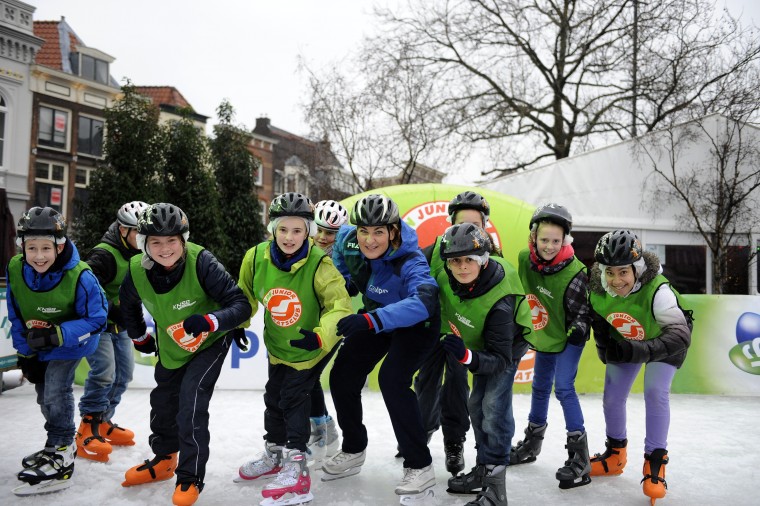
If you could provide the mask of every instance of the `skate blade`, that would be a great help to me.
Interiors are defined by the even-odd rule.
[[[399,500],[401,505],[406,506],[414,506],[419,505],[428,504],[428,500],[434,499],[434,491],[432,487],[420,493],[399,495]]]
[[[244,478],[238,474],[238,475],[233,478],[233,483],[248,484],[260,483],[263,481],[271,479],[276,477],[277,473],[272,474],[267,474],[254,478]]]
[[[305,504],[309,504],[313,499],[313,494],[309,492],[310,493],[302,494],[287,493],[277,499],[270,497],[266,498],[260,502],[260,506],[285,506]]]
[[[533,456],[534,457],[529,457],[523,460],[515,462],[514,463],[510,461],[509,466],[513,466],[530,463],[537,461],[537,457]]]
[[[34,485],[27,483],[12,489],[13,494],[20,497],[47,494],[64,490],[68,488],[73,484],[71,479],[66,479],[64,480],[48,480],[40,482]]]
[[[460,491],[449,488],[447,488],[446,492],[451,495],[458,496],[469,496],[476,495],[481,492],[481,489],[474,490],[470,491]]]
[[[323,474],[320,481],[326,482],[344,478],[352,476],[358,474],[361,470],[361,465],[350,469],[342,473],[338,474],[332,474],[323,469],[322,470]]]
[[[574,480],[559,480],[559,488],[564,490],[566,489],[570,489],[586,485],[591,483],[591,479],[590,479],[589,475],[584,475]]]

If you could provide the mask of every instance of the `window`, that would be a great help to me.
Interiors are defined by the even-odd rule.
[[[89,188],[91,176],[95,169],[88,167],[76,167],[74,197],[74,217],[77,218],[81,217],[83,207],[88,201],[90,194],[90,190]]]
[[[4,155],[5,133],[5,121],[7,109],[6,103],[3,97],[0,95],[0,167],[4,167]]]
[[[72,71],[75,75],[104,84],[108,84],[108,62],[95,58],[91,56],[78,53],[72,53],[70,59]]]
[[[63,111],[43,106],[40,107],[38,145],[65,149],[67,145],[68,119],[68,113]]]
[[[78,137],[77,152],[98,157],[102,157],[103,147],[103,130],[104,124],[103,120],[80,116],[78,123]]]
[[[37,161],[35,164],[35,200],[34,205],[43,207],[47,206],[51,207],[64,214],[65,193],[66,179],[66,166],[55,162]]]

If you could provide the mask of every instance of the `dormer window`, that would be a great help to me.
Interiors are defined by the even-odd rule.
[[[75,75],[79,75],[80,77],[104,84],[108,84],[108,79],[109,73],[108,69],[109,63],[105,61],[86,54],[76,52],[71,54],[70,58],[72,71]]]

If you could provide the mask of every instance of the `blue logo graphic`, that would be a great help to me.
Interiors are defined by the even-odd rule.
[[[756,375],[760,375],[760,314],[750,312],[746,312],[741,315],[737,321],[736,332],[737,345],[732,348],[729,353],[729,357],[732,363],[741,370],[748,373]]]

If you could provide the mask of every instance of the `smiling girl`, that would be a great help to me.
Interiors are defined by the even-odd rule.
[[[665,467],[668,462],[667,442],[670,420],[669,396],[671,384],[676,371],[684,362],[691,337],[691,311],[682,309],[679,295],[662,274],[662,268],[656,255],[643,249],[638,237],[630,230],[616,230],[604,235],[597,244],[595,251],[596,262],[591,271],[590,281],[593,331],[599,357],[606,365],[603,399],[607,439],[605,452],[591,459],[591,476],[621,475],[627,461],[626,402],[633,383],[643,364],[646,364],[644,376],[644,395],[646,415],[646,435],[644,443],[643,492],[653,500],[664,497],[666,492]]]

